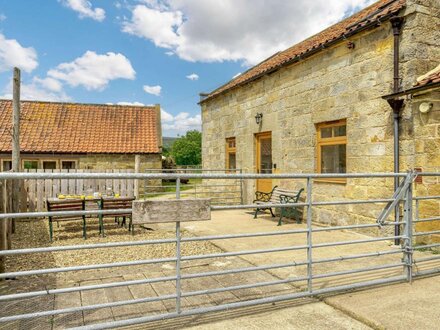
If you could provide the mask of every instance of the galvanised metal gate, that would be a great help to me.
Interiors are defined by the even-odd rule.
[[[416,251],[440,247],[439,243],[415,245],[415,238],[440,234],[440,230],[426,231],[415,231],[415,224],[440,221],[439,213],[427,218],[419,218],[419,205],[427,200],[436,201],[440,200],[440,196],[413,197],[413,181],[417,175],[440,182],[440,173],[410,173],[328,174],[288,174],[266,175],[242,174],[152,174],[42,173],[0,173],[0,179],[36,179],[40,180],[60,178],[77,179],[100,178],[156,179],[175,178],[177,184],[176,199],[180,198],[180,180],[193,177],[222,180],[252,180],[260,178],[267,178],[291,180],[305,180],[307,196],[305,202],[290,204],[267,204],[274,207],[305,207],[306,228],[250,233],[197,237],[182,237],[180,223],[176,223],[174,238],[153,240],[30,248],[0,251],[0,256],[8,256],[24,254],[32,258],[32,254],[91,249],[107,249],[128,246],[175,244],[175,256],[170,258],[154,259],[54,268],[26,270],[0,274],[1,279],[26,276],[140,265],[172,263],[176,266],[174,276],[146,278],[142,280],[124,281],[93,285],[67,287],[25,292],[18,292],[0,296],[0,303],[22,299],[99,289],[141,285],[148,283],[175,282],[175,293],[165,295],[118,301],[4,316],[0,318],[1,323],[34,318],[95,310],[111,307],[124,306],[157,301],[175,301],[175,310],[157,315],[150,315],[95,324],[87,324],[80,329],[105,329],[138,324],[158,320],[162,320],[276,302],[400,281],[410,281],[417,276],[438,273],[440,269],[436,267],[430,269],[418,270],[414,267],[430,261],[440,260],[440,256],[432,254],[419,259],[413,258]],[[314,179],[335,178],[399,178],[401,185],[392,198],[361,200],[316,201],[312,199]],[[301,234],[306,236],[303,244],[290,246],[199,255],[182,256],[181,249],[182,242],[233,240],[242,238],[269,237]],[[299,250],[305,251],[306,258],[304,260],[236,268],[223,270],[187,274],[182,271],[181,262],[200,260]],[[182,299],[210,294],[277,285],[298,282],[306,282],[305,290],[211,306],[189,309],[182,308]],[[202,288],[191,291],[182,291],[182,281],[231,274],[247,273],[300,266],[307,268],[304,276],[280,278],[263,282],[255,280],[254,283],[215,288]],[[322,227],[313,222],[313,207],[352,205],[381,204],[385,205],[376,222],[370,223]],[[370,228],[393,228],[398,226],[404,230],[398,235],[386,235],[361,239],[321,243],[315,243],[312,238],[319,233]],[[323,258],[314,258],[314,251],[336,247],[400,240],[400,246],[372,253],[361,253]],[[358,259],[383,257],[388,255],[402,255],[401,261],[373,266],[333,272],[317,273],[315,269],[319,264]],[[315,282],[320,279],[371,272],[371,271],[403,268],[399,275],[387,276],[380,278],[342,285],[320,288],[314,286]],[[88,215],[126,213],[127,210],[16,213],[0,214],[0,220],[34,217],[46,217],[50,215]],[[211,210],[246,209],[256,208],[254,204],[213,206]],[[389,221],[388,217],[394,208],[403,203],[403,215],[398,222]]]

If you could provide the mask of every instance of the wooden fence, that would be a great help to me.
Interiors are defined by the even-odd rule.
[[[135,180],[127,179],[51,179],[39,180],[31,179],[29,180],[24,180],[24,189],[22,190],[23,198],[27,202],[22,204],[27,205],[27,211],[31,212],[36,211],[45,211],[45,198],[54,197],[58,194],[69,195],[86,195],[88,190],[95,192],[105,193],[107,188],[111,188],[113,192],[118,193],[122,196],[135,196]],[[122,170],[113,169],[115,170],[23,170],[26,172],[53,173],[63,172],[85,173],[132,173],[135,171],[130,169]]]

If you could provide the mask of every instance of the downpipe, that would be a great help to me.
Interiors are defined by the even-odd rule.
[[[400,54],[399,50],[400,42],[400,37],[402,28],[403,18],[401,17],[395,17],[390,20],[392,26],[394,39],[393,62],[393,69],[394,73],[393,82],[393,93],[398,93],[400,89],[400,75],[399,60]],[[400,115],[403,105],[403,100],[394,99],[388,100],[393,110],[393,123],[394,153],[394,173],[399,173],[400,169],[400,164],[399,157],[400,159],[399,144],[400,140],[399,135]],[[395,214],[394,222],[399,222],[400,218],[400,212],[399,205],[396,205],[394,214]],[[399,188],[399,178],[395,177],[394,180],[394,192]],[[396,224],[394,230],[395,236],[400,236],[400,225]],[[400,239],[398,238],[394,241],[395,245],[400,245]]]

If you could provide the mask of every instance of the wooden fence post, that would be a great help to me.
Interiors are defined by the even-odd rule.
[[[13,77],[13,103],[12,126],[12,172],[20,172],[20,82],[20,69],[14,66]],[[21,181],[17,179],[14,182],[12,186],[12,211],[16,213],[20,212],[20,191]],[[15,232],[15,220],[12,220],[12,232]]]

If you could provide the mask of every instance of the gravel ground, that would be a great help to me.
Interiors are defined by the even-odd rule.
[[[121,228],[111,219],[106,219],[105,231],[106,237],[100,237],[98,231],[98,219],[87,219],[87,240],[82,239],[82,226],[81,221],[60,222],[60,226],[54,225],[54,241],[50,244],[48,225],[47,221],[16,222],[16,233],[13,237],[13,249],[53,246],[77,245],[125,241],[151,240],[175,237],[174,231],[160,230],[154,231],[145,229],[137,226],[133,235],[125,228]],[[8,257],[6,261],[6,268],[8,272],[43,268],[49,268],[93,264],[173,257],[175,253],[175,243],[163,244],[88,250],[55,252],[51,253],[41,253]],[[190,242],[182,244],[182,255],[208,254],[222,252],[219,248],[208,242]],[[192,236],[189,232],[182,230],[182,237]]]

